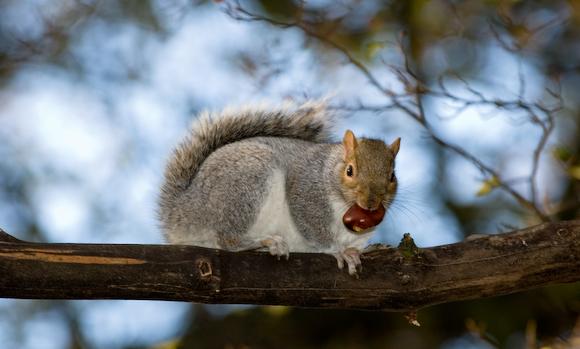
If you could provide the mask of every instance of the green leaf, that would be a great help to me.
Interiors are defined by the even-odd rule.
[[[291,309],[290,307],[286,306],[267,306],[262,308],[264,312],[265,312],[272,316],[277,317],[283,316],[287,314]]]
[[[375,41],[368,44],[367,43],[366,50],[366,55],[368,59],[373,59],[386,45],[382,42]]]
[[[499,179],[495,176],[493,176],[493,177],[489,179],[484,181],[479,189],[476,194],[478,196],[483,196],[487,195],[494,189],[499,186]]]
[[[552,153],[554,157],[555,158],[564,162],[568,162],[572,157],[573,155],[569,148],[562,146],[558,146],[553,148]]]
[[[573,178],[577,180],[580,180],[580,165],[575,165],[577,166],[571,166],[568,170],[569,175]]]

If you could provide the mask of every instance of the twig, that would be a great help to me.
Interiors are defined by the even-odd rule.
[[[404,86],[404,93],[398,93],[391,89],[384,87],[370,69],[352,55],[349,50],[331,39],[329,35],[320,33],[314,29],[317,25],[301,20],[286,22],[270,18],[253,13],[242,7],[238,0],[227,3],[226,12],[234,19],[245,21],[262,21],[281,28],[297,28],[309,37],[313,38],[333,48],[347,59],[348,63],[355,67],[362,75],[366,77],[372,86],[388,98],[390,103],[380,106],[368,106],[359,102],[357,107],[350,105],[336,106],[332,108],[353,111],[365,111],[382,112],[395,109],[402,111],[423,126],[436,143],[473,163],[484,175],[494,179],[498,187],[514,198],[519,204],[533,212],[536,216],[545,221],[549,221],[550,217],[540,208],[537,196],[537,178],[540,157],[554,128],[554,114],[563,108],[561,95],[549,89],[545,91],[555,97],[559,103],[555,106],[550,108],[538,103],[531,103],[524,100],[525,90],[525,81],[520,63],[518,73],[519,83],[518,98],[513,100],[493,99],[488,98],[471,86],[465,79],[458,75],[455,76],[473,96],[469,98],[456,95],[448,90],[442,77],[438,81],[438,89],[430,88],[412,68],[401,37],[397,40],[404,60],[404,68],[398,68],[391,65],[387,65]],[[534,150],[532,157],[533,165],[528,181],[530,199],[512,187],[513,184],[503,179],[499,172],[495,170],[462,147],[448,142],[437,135],[428,121],[423,104],[424,96],[447,99],[459,103],[456,116],[472,106],[491,106],[511,111],[516,110],[524,112],[531,123],[540,126],[542,134]],[[516,53],[517,49],[504,42],[491,23],[490,28],[500,45],[509,52]]]

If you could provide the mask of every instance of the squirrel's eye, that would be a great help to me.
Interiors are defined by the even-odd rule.
[[[396,176],[394,172],[395,171],[393,171],[390,178],[390,182],[395,182],[396,180]]]
[[[346,169],[346,175],[350,177],[354,176],[353,175],[353,169],[352,165],[349,164]]]

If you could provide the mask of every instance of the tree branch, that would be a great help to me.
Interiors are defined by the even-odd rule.
[[[184,301],[203,303],[227,303],[260,304],[331,308],[376,309],[391,311],[412,311],[435,304],[507,294],[557,283],[580,282],[580,220],[545,224],[504,234],[480,237],[454,244],[423,249],[381,248],[362,254],[363,268],[358,279],[338,269],[333,257],[321,254],[294,253],[289,260],[278,261],[265,252],[230,252],[190,246],[142,245],[69,244],[28,243],[20,241],[0,243],[0,297],[42,299],[142,299]]]

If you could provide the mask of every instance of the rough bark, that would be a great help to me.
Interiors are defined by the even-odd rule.
[[[365,253],[362,258],[363,269],[358,278],[351,277],[345,270],[338,270],[335,259],[329,255],[297,253],[291,255],[289,260],[278,260],[266,253],[249,251],[236,253],[189,246],[26,243],[0,231],[0,297],[42,299],[146,299],[218,303],[262,304],[330,308],[377,309],[392,311],[412,311],[434,304],[501,295],[554,284],[580,281],[580,220],[545,224],[504,234],[482,237],[453,244],[423,249],[406,248],[383,248]]]

